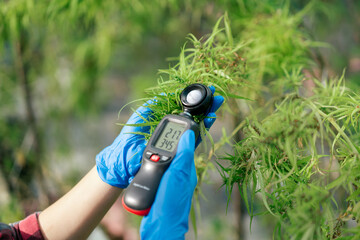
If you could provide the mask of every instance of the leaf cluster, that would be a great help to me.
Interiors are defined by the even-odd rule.
[[[291,94],[285,99],[276,105],[275,110],[271,115],[262,120],[253,119],[249,120],[243,130],[244,139],[236,144],[234,153],[225,158],[231,165],[227,167],[221,166],[223,179],[230,193],[235,184],[239,184],[239,190],[246,197],[248,186],[253,195],[259,193],[268,212],[276,217],[282,227],[282,231],[275,232],[279,238],[284,235],[290,238],[313,238],[322,239],[331,238],[347,229],[339,230],[339,223],[343,224],[347,221],[340,216],[345,212],[349,215],[357,213],[352,209],[359,201],[357,192],[359,175],[358,169],[359,155],[358,137],[360,126],[359,119],[360,111],[358,107],[360,103],[360,97],[343,86],[342,79],[337,81],[332,79],[326,87],[319,83],[315,90],[316,94],[309,98],[304,98],[295,94]],[[335,199],[341,188],[345,193],[345,199]],[[255,204],[245,197],[248,206]],[[253,205],[247,208],[253,216]]]
[[[150,134],[146,137],[150,136],[161,119],[168,114],[177,114],[183,111],[180,102],[180,95],[183,89],[187,86],[194,83],[201,83],[207,86],[214,86],[217,94],[223,95],[226,99],[230,98],[243,99],[243,97],[236,95],[236,89],[246,84],[246,60],[241,56],[247,44],[241,43],[233,44],[232,36],[228,25],[228,20],[224,21],[226,27],[219,29],[219,25],[223,19],[219,19],[212,32],[209,36],[198,39],[193,35],[189,35],[188,39],[192,47],[183,47],[180,55],[177,59],[178,63],[168,69],[159,71],[160,75],[157,86],[146,90],[151,97],[144,100],[151,100],[147,103],[153,112],[151,117],[146,124],[151,126]],[[194,120],[200,123],[202,116],[197,116]]]

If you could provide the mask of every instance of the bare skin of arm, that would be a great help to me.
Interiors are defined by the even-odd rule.
[[[83,179],[79,183],[60,199],[40,213],[39,218],[40,227],[44,237],[49,240],[80,239],[86,239],[101,220],[119,196],[122,190],[122,189],[112,186],[104,182],[99,177],[95,166],[93,167]]]

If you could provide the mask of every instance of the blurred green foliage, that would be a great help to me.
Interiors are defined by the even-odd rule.
[[[193,11],[190,3],[158,1],[149,2],[117,1],[104,2],[94,1],[87,2],[79,1],[46,1],[39,3],[32,0],[28,1],[0,1],[0,109],[0,127],[1,131],[0,146],[0,164],[2,173],[7,180],[9,190],[16,198],[23,199],[38,197],[38,193],[30,189],[27,184],[35,180],[36,176],[49,178],[51,176],[43,176],[42,169],[46,164],[49,152],[64,149],[70,150],[66,138],[69,131],[67,122],[98,114],[112,90],[105,82],[106,76],[116,73],[126,78],[153,68],[155,64],[169,55],[169,49],[177,49],[183,41],[184,36],[193,28],[200,32],[200,24],[196,19],[201,7],[197,11]],[[49,143],[55,141],[55,147]],[[198,4],[205,4],[204,0]],[[41,191],[47,192],[46,188]]]

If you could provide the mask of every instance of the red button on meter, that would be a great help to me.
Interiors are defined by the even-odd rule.
[[[160,160],[160,156],[159,156],[155,154],[151,156],[150,159],[151,160],[155,162],[158,162]]]

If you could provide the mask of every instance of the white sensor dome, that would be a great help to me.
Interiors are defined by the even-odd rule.
[[[186,99],[189,104],[196,104],[200,102],[202,98],[202,95],[200,90],[196,89],[191,91],[190,91],[187,95]]]

